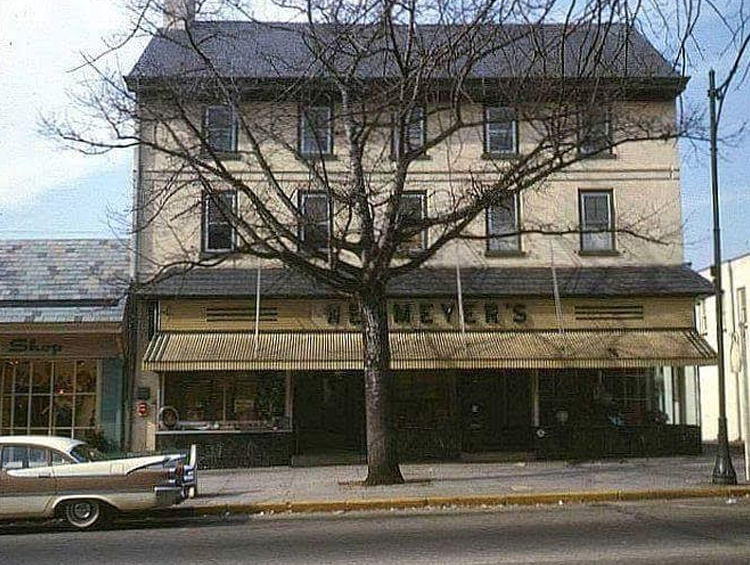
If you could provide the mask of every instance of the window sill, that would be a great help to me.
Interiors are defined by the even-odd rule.
[[[481,155],[481,160],[500,161],[505,161],[516,160],[520,158],[520,154],[518,152],[498,153],[486,153],[486,152]]]
[[[486,257],[505,258],[520,257],[524,257],[528,254],[521,250],[486,250],[484,254]]]
[[[579,256],[590,256],[592,257],[601,256],[610,257],[619,256],[622,254],[617,250],[613,249],[611,250],[579,250],[578,253]]]
[[[427,154],[423,154],[418,156],[411,159],[411,161],[431,161],[432,157]],[[398,160],[397,156],[392,154],[389,159],[394,162]]]
[[[579,151],[578,156],[583,159],[590,160],[599,160],[597,159],[607,160],[616,159],[617,155],[611,152],[605,151],[600,152],[596,153],[586,153]]]
[[[326,161],[330,162],[339,160],[338,155],[331,153],[327,154],[309,153],[300,153],[301,157],[306,160],[313,161]]]
[[[215,152],[215,157],[221,161],[241,161],[241,154],[237,151],[232,152]],[[202,159],[214,159],[214,156],[209,153],[204,151],[200,155]]]
[[[226,256],[234,255],[238,253],[237,249],[227,249],[225,250],[201,250],[199,257],[200,260],[214,259]]]

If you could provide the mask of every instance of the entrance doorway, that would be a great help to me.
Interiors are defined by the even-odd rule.
[[[511,370],[502,372],[482,371],[459,375],[458,394],[460,408],[462,432],[462,451],[467,452],[500,451],[529,451],[533,448],[532,437],[532,418],[531,375],[529,371]]]
[[[365,453],[365,420],[363,375],[359,372],[319,372],[294,375],[294,427],[296,434],[296,454],[353,452],[354,453]]]

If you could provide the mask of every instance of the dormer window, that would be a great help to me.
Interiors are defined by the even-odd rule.
[[[237,150],[237,125],[236,116],[233,110],[230,106],[222,105],[216,105],[205,108],[203,125],[204,135],[204,145],[210,150],[216,153],[235,153]]]

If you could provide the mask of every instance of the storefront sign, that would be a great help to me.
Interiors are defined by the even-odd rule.
[[[3,350],[7,354],[37,354],[55,356],[63,350],[63,346],[58,343],[40,343],[34,338],[19,337],[11,340]]]

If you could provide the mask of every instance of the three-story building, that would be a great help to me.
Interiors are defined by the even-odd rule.
[[[422,103],[412,104],[399,129],[374,100],[367,108],[376,116],[366,178],[375,186],[386,186],[394,173],[392,154],[415,150],[420,156],[409,163],[401,209],[417,224],[446,212],[474,188],[489,185],[539,150],[568,152],[549,145],[548,121],[534,117],[571,105],[574,109],[565,119],[576,158],[531,186],[492,200],[463,230],[464,236],[441,245],[420,268],[389,280],[387,291],[396,424],[402,456],[449,458],[471,453],[512,452],[558,455],[689,453],[701,449],[696,381],[684,367],[714,363],[714,352],[694,330],[693,308],[696,297],[711,293],[710,285],[683,264],[678,153],[674,139],[675,100],[686,84],[642,36],[624,26],[613,26],[613,45],[627,44],[627,52],[607,47],[601,54],[612,89],[594,106],[560,97],[562,86],[582,81],[557,67],[549,71],[559,88],[542,96],[534,93],[544,82],[520,81],[513,64],[477,64],[466,81],[472,96],[461,106],[464,126],[438,143],[430,143],[451,119],[438,78],[429,83]],[[200,443],[207,465],[289,464],[293,457],[320,452],[364,452],[363,359],[360,312],[344,291],[323,284],[280,261],[253,257],[251,232],[237,228],[236,217],[251,218],[258,212],[243,185],[266,204],[275,198],[269,184],[279,182],[286,200],[275,208],[303,244],[324,252],[333,232],[357,231],[346,206],[319,187],[348,182],[352,148],[344,103],[324,73],[309,75],[310,25],[195,20],[189,4],[151,42],[126,80],[138,106],[141,143],[138,150],[135,247],[139,321],[133,400],[150,403],[148,415],[133,418],[133,449],[149,449]],[[537,33],[572,51],[586,45],[588,30],[571,33],[559,26],[515,27],[518,46]],[[398,245],[402,254],[417,254],[442,237],[438,225],[419,229]],[[671,126],[670,135],[634,132],[636,122]],[[551,46],[536,54],[554,60]],[[440,26],[424,26],[424,34],[441,32]]]

